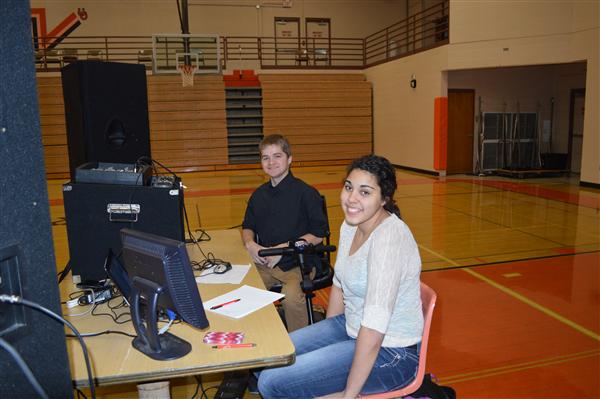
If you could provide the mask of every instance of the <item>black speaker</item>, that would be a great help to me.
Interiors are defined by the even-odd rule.
[[[109,248],[116,254],[120,254],[122,247],[120,239],[120,230],[125,227],[166,237],[180,241],[184,241],[183,218],[183,191],[178,180],[170,187],[103,184],[69,183],[63,185],[63,194],[71,265],[74,282],[96,282],[106,278],[104,263]]]
[[[97,61],[78,61],[61,68],[68,145],[69,163],[72,181],[74,177],[74,169],[84,163],[97,161],[119,163],[135,163],[140,156],[151,156],[150,150],[147,91],[145,66],[138,64],[131,64]]]
[[[2,39],[0,50],[0,167],[2,174],[0,181],[0,294],[13,294],[41,305],[57,314],[61,314],[47,188],[45,177],[44,158],[39,118],[29,2],[20,0],[0,1],[0,35]],[[63,324],[38,311],[9,303],[0,303],[0,338],[22,358],[49,398],[72,398],[73,392]],[[13,356],[3,347],[0,351],[0,398],[35,398],[40,397]]]

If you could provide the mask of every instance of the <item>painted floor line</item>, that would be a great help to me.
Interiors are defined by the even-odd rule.
[[[516,299],[517,299],[545,314],[557,320],[583,334],[600,342],[600,334],[590,330],[545,307],[518,293],[470,269],[464,269],[464,271],[481,280],[491,285]]]
[[[553,358],[542,359],[535,361],[522,363],[496,368],[480,370],[476,372],[460,374],[439,379],[440,384],[450,385],[455,383],[490,377],[524,370],[543,367],[551,365],[560,364],[593,357],[600,355],[600,351],[594,350],[568,355],[560,356]]]
[[[466,267],[462,267],[461,270],[486,283],[496,288],[514,298],[555,319],[556,320],[593,339],[600,342],[600,334],[590,330],[570,320],[556,312],[541,305],[511,289],[502,285],[491,279],[486,277],[481,274]],[[428,248],[421,245],[418,246],[426,251],[455,266],[460,266],[459,264]]]
[[[543,363],[553,362],[575,358],[577,358],[600,355],[600,349],[592,349],[589,350],[562,355],[553,356],[548,358],[537,359],[535,360],[502,366],[479,370],[471,372],[461,373],[441,378],[446,381],[458,379],[490,373],[494,373],[498,371],[509,370],[517,367],[521,367]]]

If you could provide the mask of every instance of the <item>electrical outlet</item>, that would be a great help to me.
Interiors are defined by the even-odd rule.
[[[12,295],[21,296],[21,283],[19,275],[19,270],[20,264],[23,260],[23,255],[18,245],[14,245],[0,249],[0,295]],[[0,337],[13,333],[20,328],[26,326],[25,313],[22,305],[17,305],[8,303],[0,302]]]

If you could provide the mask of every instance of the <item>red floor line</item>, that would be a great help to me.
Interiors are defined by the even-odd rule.
[[[510,191],[542,198],[564,202],[594,209],[600,209],[600,198],[596,198],[577,194],[570,193],[548,188],[535,186],[517,182],[511,182],[492,180],[474,180],[457,178],[455,179],[447,179],[446,182],[462,182],[503,189],[503,190]]]
[[[457,178],[446,179],[445,181],[422,178],[417,178],[413,179],[398,179],[398,184],[403,185],[430,184],[444,184],[454,182],[461,182],[497,188],[508,191],[531,195],[537,197],[565,202],[594,209],[600,209],[600,198],[590,197],[578,194],[574,194],[552,189],[527,185],[523,183],[488,180],[483,181]],[[246,187],[242,188],[235,188],[204,190],[187,190],[184,195],[189,198],[219,196],[249,194],[253,192],[256,187]],[[341,189],[341,182],[331,182],[329,183],[319,183],[312,186],[319,190],[336,189]],[[49,199],[50,206],[62,206],[63,202],[62,198]]]

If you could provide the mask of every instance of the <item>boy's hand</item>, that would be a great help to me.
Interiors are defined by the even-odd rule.
[[[246,245],[246,248],[253,261],[257,264],[263,265],[267,265],[268,259],[269,258],[259,256],[258,253],[261,250],[266,248],[260,245],[255,242],[251,242]]]

